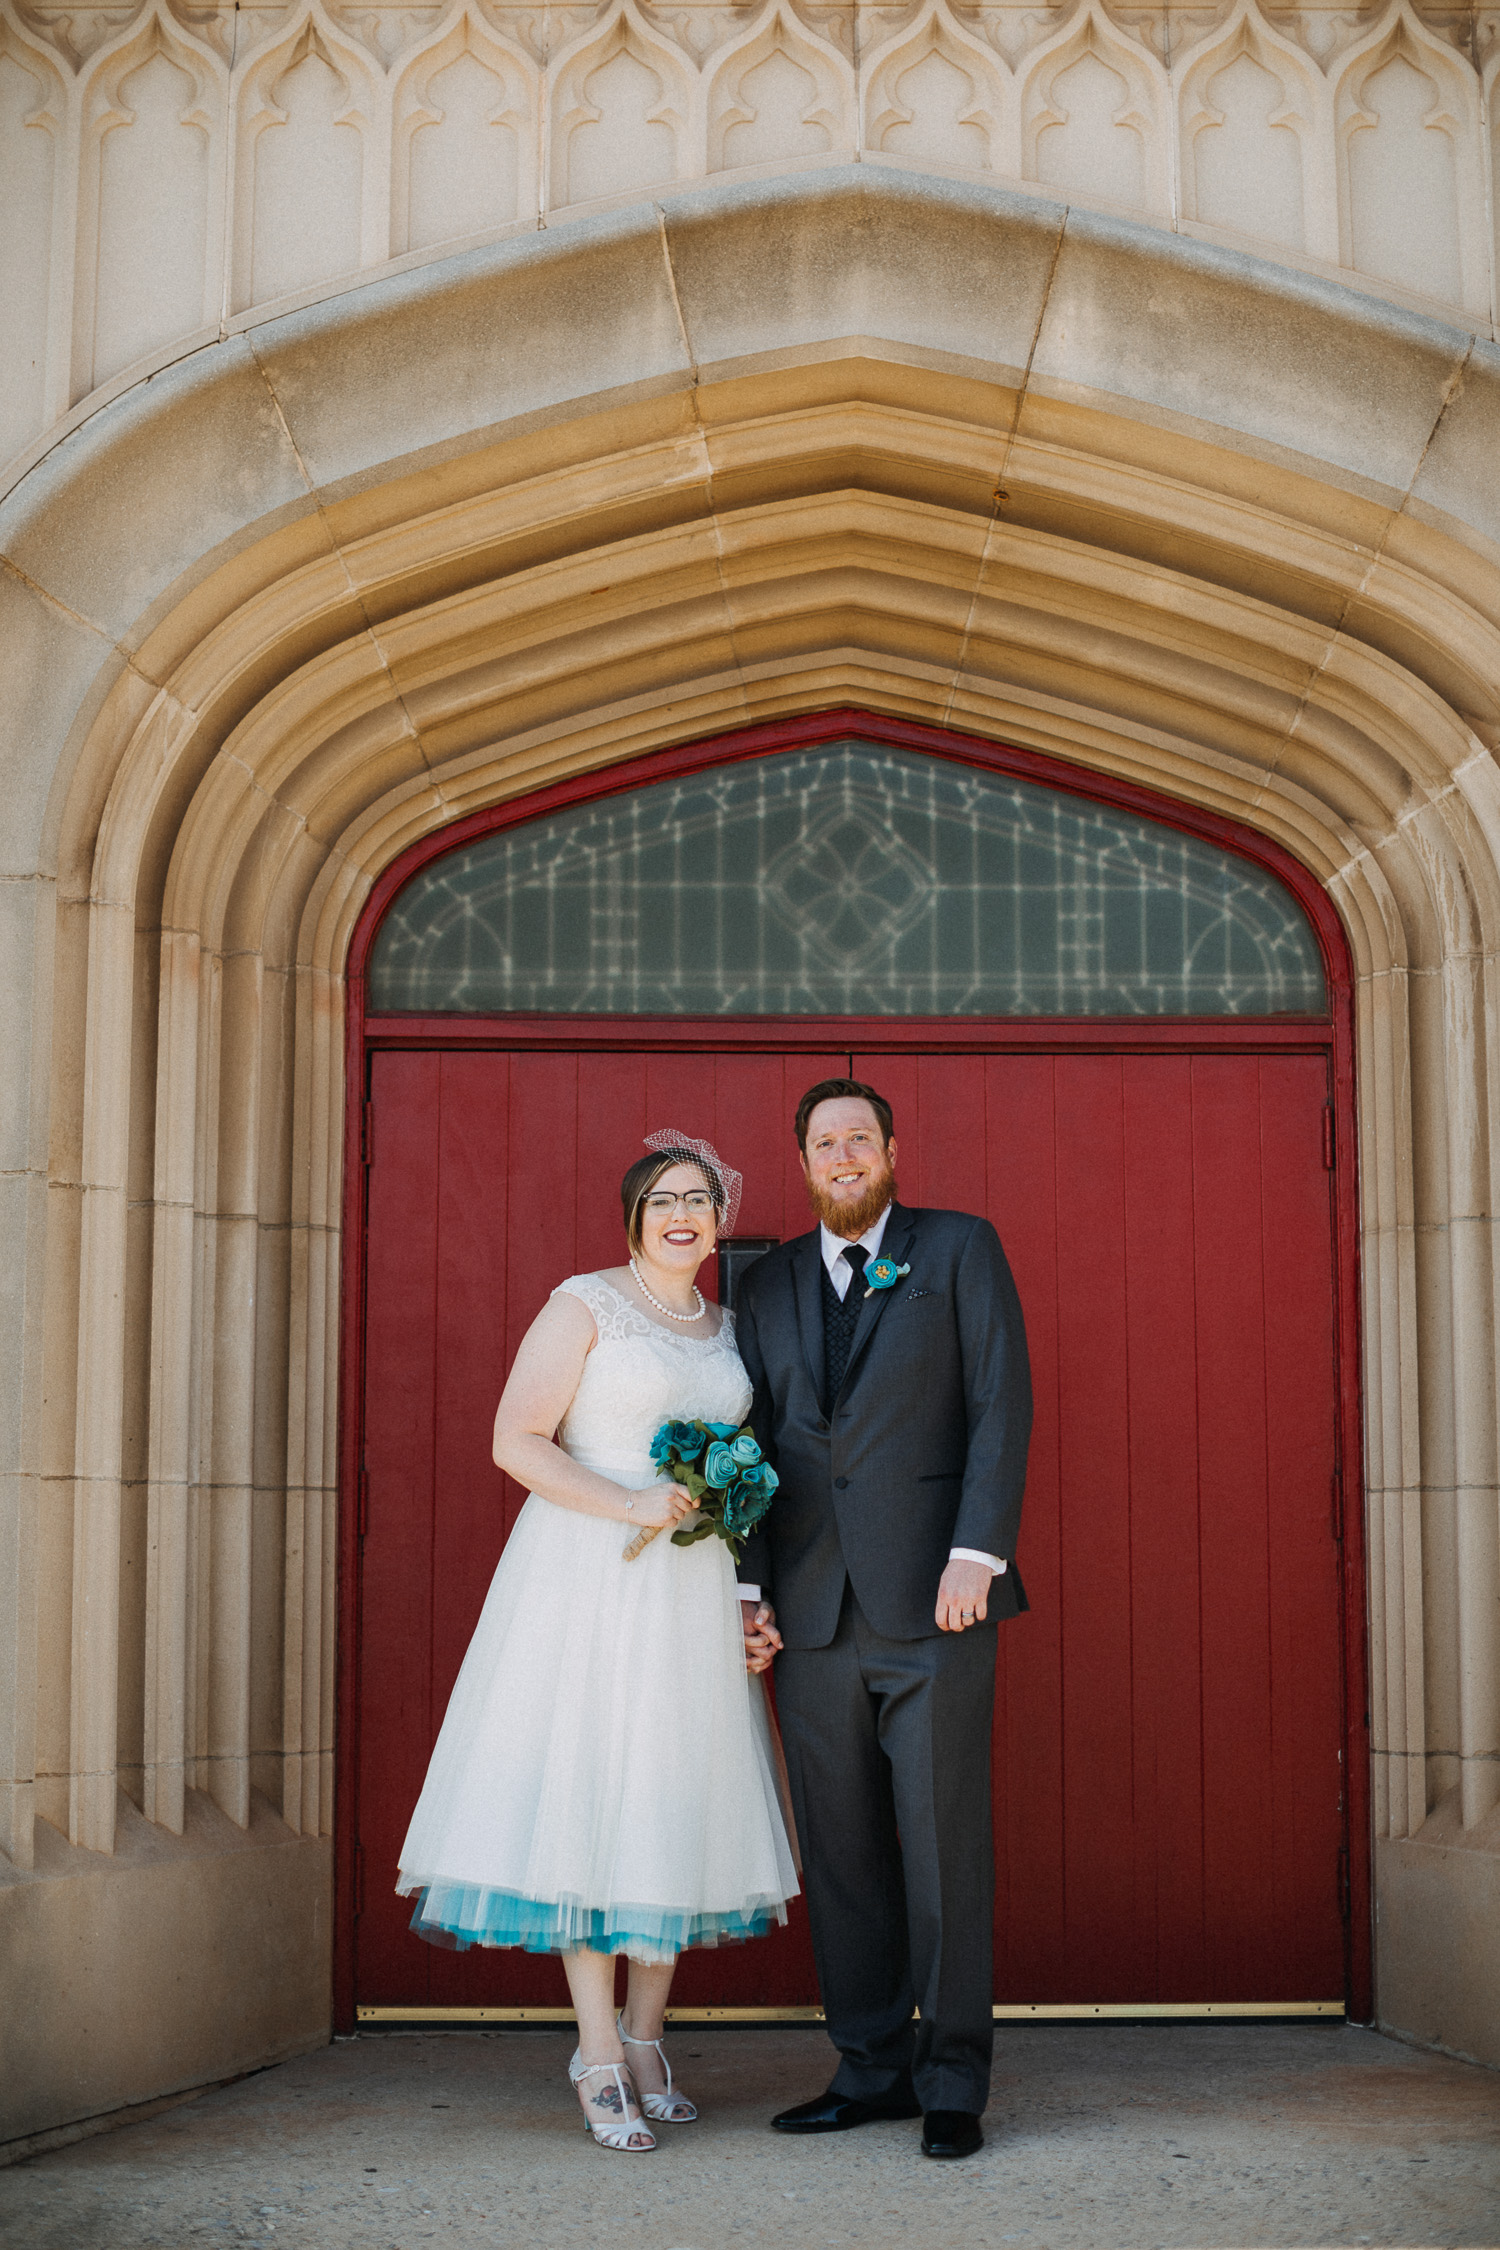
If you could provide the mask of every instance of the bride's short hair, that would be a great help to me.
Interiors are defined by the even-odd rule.
[[[628,1243],[632,1253],[642,1250],[642,1206],[645,1196],[666,1171],[681,1163],[691,1165],[698,1171],[713,1199],[717,1218],[722,1221],[726,1207],[726,1191],[723,1183],[704,1158],[692,1149],[668,1147],[640,1158],[626,1171],[621,1183],[621,1198]]]

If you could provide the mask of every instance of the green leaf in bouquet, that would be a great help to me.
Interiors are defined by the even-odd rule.
[[[678,1485],[688,1492],[699,1503],[709,1489],[703,1476],[689,1464],[668,1458],[661,1466],[661,1480]]]
[[[711,1519],[705,1517],[690,1525],[674,1530],[671,1536],[673,1543],[685,1547],[695,1543],[713,1534],[717,1527]]]

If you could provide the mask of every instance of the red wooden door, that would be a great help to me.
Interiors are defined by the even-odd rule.
[[[1316,1054],[898,1056],[870,1052],[852,1062],[894,1100],[905,1198],[990,1214],[1015,1265],[1032,1347],[1038,1410],[1020,1558],[1033,1611],[1002,1630],[996,1730],[997,1999],[1023,2002],[1339,1999],[1344,1989],[1339,1591],[1330,1513],[1336,1398],[1331,1200],[1321,1152],[1327,1064]],[[361,2004],[549,2004],[566,1998],[556,1962],[516,1953],[445,1954],[411,1937],[392,1889],[397,1853],[452,1683],[521,1495],[489,1462],[493,1406],[516,1342],[558,1278],[620,1258],[617,1181],[653,1124],[706,1133],[747,1172],[741,1234],[783,1238],[810,1223],[788,1124],[802,1086],[849,1066],[848,1052],[819,1055],[396,1051],[373,1057],[364,1415],[368,1529],[362,1545],[356,1819],[364,1869],[354,1977]],[[800,1910],[787,1931],[755,1945],[687,1957],[673,1997],[683,2004],[790,2004],[817,1999]]]

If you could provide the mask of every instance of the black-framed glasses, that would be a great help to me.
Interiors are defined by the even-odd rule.
[[[664,1217],[674,1212],[679,1204],[693,1217],[705,1217],[715,1209],[713,1196],[707,1190],[699,1190],[676,1196],[665,1191],[649,1193],[642,1198],[642,1208],[654,1217]]]

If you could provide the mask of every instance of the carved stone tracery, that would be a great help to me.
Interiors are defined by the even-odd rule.
[[[577,206],[672,192],[708,175],[863,157],[1020,186],[1165,225],[1187,221],[1270,257],[1312,260],[1318,269],[1496,332],[1493,150],[1500,7],[1447,0],[1193,0],[1160,8],[1132,0],[578,0],[270,0],[237,8],[211,0],[0,0],[19,48],[56,55],[65,75],[54,136],[61,163],[87,165],[93,74],[150,13],[229,79],[203,113],[215,198],[198,252],[167,228],[166,261],[143,257],[131,285],[147,291],[171,267],[174,291],[130,329],[152,350],[180,342],[182,307],[243,309],[295,288],[336,286],[416,247],[472,236],[477,211],[532,215],[541,225]],[[40,169],[20,164],[30,185],[8,221],[46,281],[51,309],[0,331],[0,383],[47,403],[24,408],[35,436],[102,378],[73,309],[99,301],[93,189],[80,177],[76,239],[59,242]],[[515,143],[437,105],[415,125],[406,78],[410,67],[467,19],[514,61]],[[270,117],[263,61],[306,40],[333,80],[300,85],[306,115]],[[427,212],[414,243],[409,208],[414,160]],[[449,164],[455,184],[451,225],[433,206]],[[180,267],[193,254],[206,260],[201,289],[187,287]],[[490,193],[481,174],[488,149],[508,177]],[[1237,38],[1237,50],[1205,77],[1204,58]],[[258,154],[253,144],[272,127],[286,135]],[[146,130],[122,115],[115,134]]]

